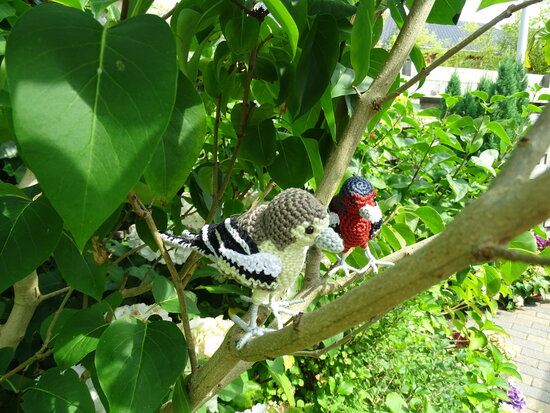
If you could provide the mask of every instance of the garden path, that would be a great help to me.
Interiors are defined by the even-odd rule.
[[[519,355],[514,359],[523,378],[523,382],[518,385],[527,398],[527,412],[535,412],[550,413],[550,300],[523,307],[513,312],[499,310],[496,317],[496,322],[504,328],[510,335],[511,342],[519,347]]]

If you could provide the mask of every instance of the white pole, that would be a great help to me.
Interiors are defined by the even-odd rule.
[[[518,38],[516,57],[516,59],[519,63],[524,64],[527,50],[528,38],[529,21],[528,12],[528,7],[527,7],[523,9],[522,8],[521,17]]]

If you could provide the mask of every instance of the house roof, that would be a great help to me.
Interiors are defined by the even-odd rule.
[[[460,21],[457,25],[426,24],[429,31],[434,33],[439,41],[443,44],[444,47],[452,47],[468,36],[470,32],[466,30],[467,25],[474,25],[480,28],[481,24]],[[382,33],[380,38],[380,42],[383,43],[390,41],[392,36],[397,33],[397,27],[395,22],[390,16],[385,21]],[[497,28],[493,28],[488,31],[488,35],[500,37],[505,35],[503,31]],[[479,43],[466,46],[465,51],[477,51],[480,49]]]

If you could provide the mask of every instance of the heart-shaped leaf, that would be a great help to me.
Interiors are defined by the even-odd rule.
[[[0,293],[14,283],[24,278],[46,260],[55,248],[61,235],[63,222],[44,196],[32,201],[16,196],[1,196],[0,201]]]
[[[31,9],[18,20],[11,33],[6,52],[7,71],[10,85],[15,133],[25,161],[35,174],[51,202],[73,234],[79,249],[83,248],[87,240],[118,206],[138,180],[151,157],[168,123],[174,103],[177,68],[174,39],[169,27],[162,19],[151,15],[144,15],[129,19],[115,26],[103,26],[85,12],[54,4],[46,4]]]
[[[152,412],[160,406],[163,398],[168,392],[170,387],[182,373],[187,359],[187,352],[184,338],[180,330],[174,323],[166,321],[159,321],[148,323],[144,323],[136,319],[120,319],[111,324],[102,335],[96,349],[95,364],[100,383],[109,402],[110,411],[115,412],[139,413]]]
[[[163,201],[169,201],[183,185],[197,160],[204,143],[206,135],[206,116],[202,101],[194,86],[184,75],[180,74],[178,81],[178,88],[176,102],[169,125],[150,163],[145,172],[146,181],[153,192]]]
[[[43,412],[47,411],[73,413],[94,413],[95,409],[93,401],[89,391],[85,383],[80,380],[76,372],[71,369],[64,371],[58,368],[54,368],[48,370],[43,373],[37,385],[28,389],[23,396],[23,410],[27,413]]]
[[[70,286],[94,298],[99,301],[104,290],[105,283],[106,265],[101,265],[96,262],[91,252],[91,246],[88,244],[90,248],[80,254],[80,252],[72,239],[65,234],[61,238],[54,252],[54,257],[56,262],[63,277]]]

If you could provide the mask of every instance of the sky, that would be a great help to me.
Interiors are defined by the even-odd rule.
[[[472,21],[480,23],[485,23],[495,17],[507,8],[509,5],[518,3],[516,1],[512,1],[501,4],[497,4],[484,9],[480,11],[476,11],[481,1],[482,0],[466,0],[466,2],[460,18],[461,21]],[[529,14],[536,13],[536,12],[540,6],[537,4],[528,7]]]

